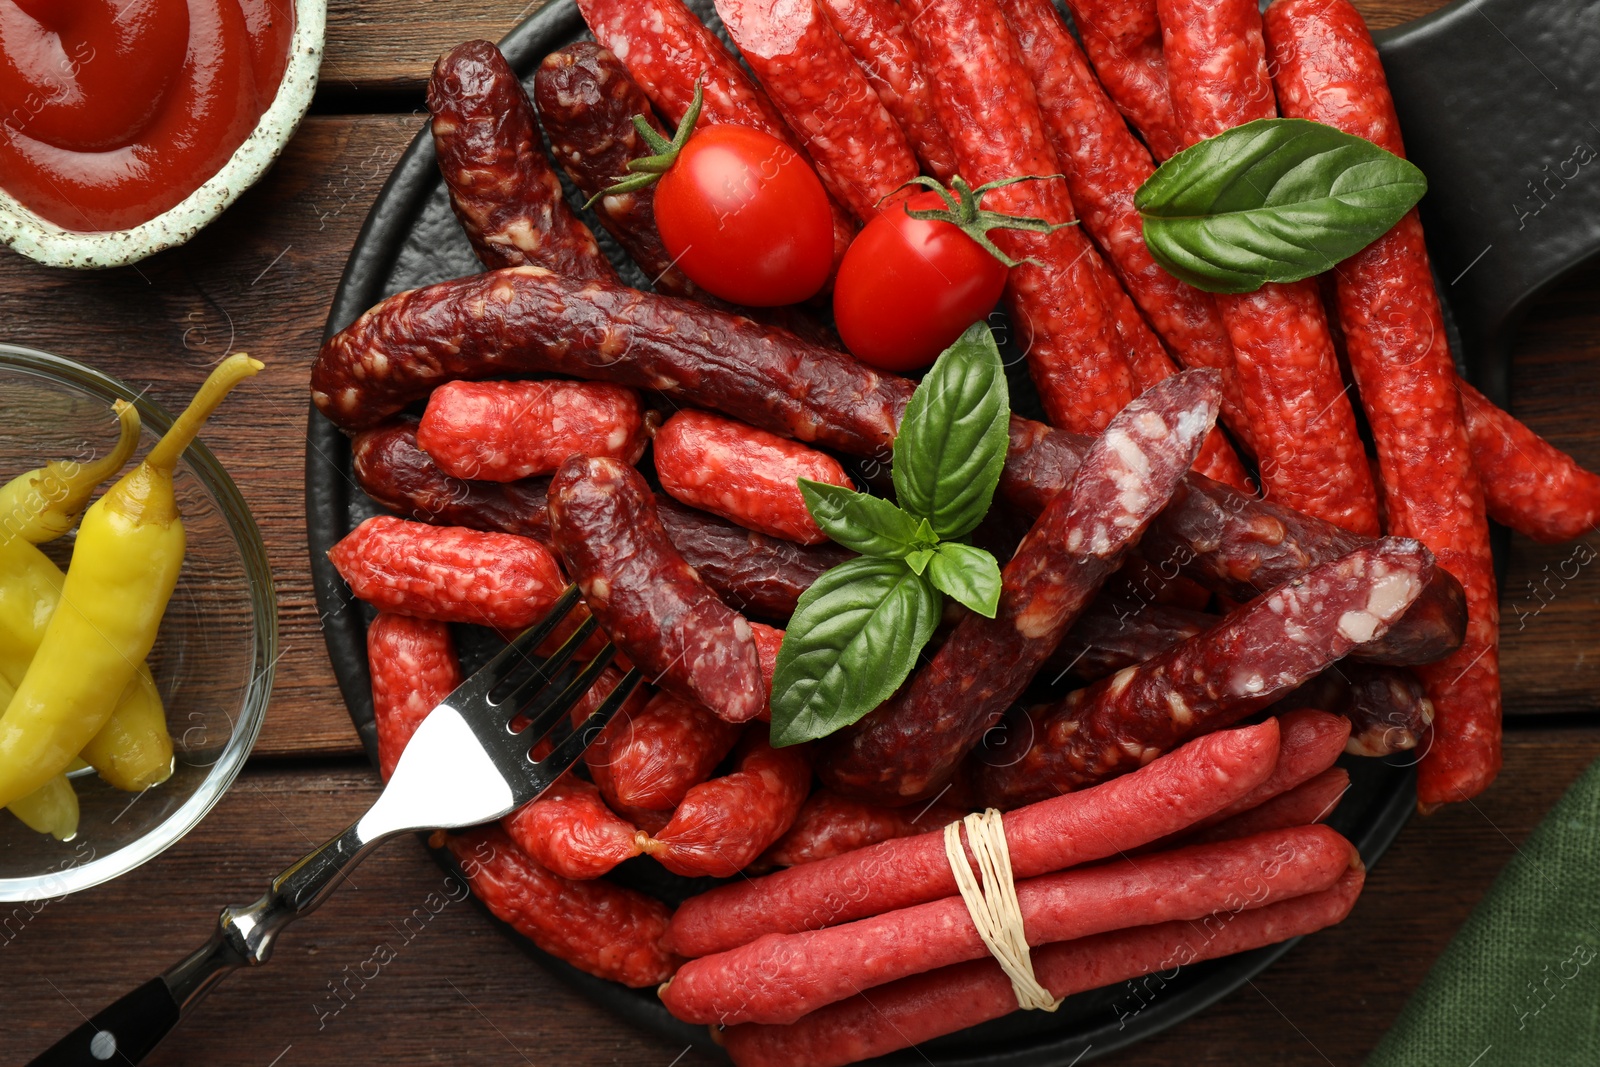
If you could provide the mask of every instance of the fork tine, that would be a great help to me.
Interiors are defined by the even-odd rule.
[[[492,707],[511,706],[511,719],[540,691],[551,685],[562,671],[573,659],[599,625],[592,616],[582,623],[556,651],[541,661],[531,661],[532,672],[513,686],[509,693],[494,700],[492,686],[486,694]],[[514,670],[507,674],[508,679],[516,674]]]
[[[541,780],[539,787],[541,791],[572,767],[583,753],[626,702],[643,679],[641,672],[633,667],[622,679],[596,710],[587,717],[581,725],[558,744],[547,757],[535,762],[535,772]],[[586,685],[579,693],[588,690]]]
[[[530,723],[523,733],[531,744],[542,738],[559,720],[567,715],[571,710],[598,681],[602,673],[615,656],[615,647],[608,642],[600,651],[570,683],[553,696],[548,696],[554,687],[546,691],[537,702],[539,706],[525,713]]]
[[[453,699],[481,693],[486,694],[519,667],[528,661],[528,653],[547,639],[578,603],[581,594],[575,583],[560,596],[543,619],[520,634],[451,694]]]

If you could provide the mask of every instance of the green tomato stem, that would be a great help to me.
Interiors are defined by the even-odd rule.
[[[632,122],[652,154],[628,161],[626,168],[628,176],[617,176],[615,183],[597,192],[584,203],[586,209],[605,196],[633,192],[650,186],[672,167],[692,133],[702,111],[704,73],[696,81],[691,104],[670,142],[657,132],[643,114],[633,116]]]
[[[1054,223],[1036,217],[1011,215],[982,209],[981,200],[985,194],[995,189],[1025,181],[1064,178],[1062,174],[1047,175],[1026,175],[997,180],[972,188],[959,176],[954,177],[948,189],[930,176],[916,176],[899,188],[914,184],[937,192],[947,205],[947,209],[905,210],[908,217],[922,221],[942,221],[958,227],[981,247],[1009,269],[1026,262],[1038,265],[1031,257],[1021,260],[1013,259],[1000,250],[988,236],[988,230],[1007,229],[1046,234],[1077,224],[1077,220]]]

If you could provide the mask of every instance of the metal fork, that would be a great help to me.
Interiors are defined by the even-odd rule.
[[[224,908],[210,941],[172,969],[119,999],[32,1061],[33,1067],[95,1067],[108,1061],[133,1064],[141,1061],[197,1002],[234,969],[265,963],[282,928],[317,908],[367,854],[384,841],[407,832],[465,827],[496,820],[542,794],[574,763],[641,682],[638,670],[630,670],[594,712],[545,756],[536,760],[531,751],[593,686],[616,652],[609,643],[581,670],[573,660],[597,625],[591,616],[549,657],[539,660],[529,654],[548,639],[579,600],[576,586],[568,589],[542,621],[522,633],[429,714],[416,731],[382,794],[362,818],[282,872],[263,896],[248,906]]]

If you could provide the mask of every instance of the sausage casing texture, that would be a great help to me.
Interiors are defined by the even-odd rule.
[[[690,788],[666,825],[654,834],[641,833],[640,847],[672,872],[685,876],[731,877],[753,862],[793,824],[810,789],[811,771],[806,756],[796,748],[775,749],[765,740],[766,727],[759,725],[747,732],[731,773]]]
[[[1018,713],[1009,732],[1025,746],[1024,754],[980,769],[980,791],[987,802],[1004,809],[1124,773],[1191,737],[1227,724],[1272,703],[1392,624],[1418,595],[1435,560],[1419,542],[1388,537],[1334,562],[1322,565],[1231,614],[1215,627],[1136,667],[1131,667],[1055,703]]]
[[[741,125],[764,131],[800,151],[800,144],[764,92],[756,86],[724,44],[679,0],[583,0],[578,8],[597,41],[624,62],[633,78],[649,95],[657,110],[672,123],[681,123],[691,104],[698,81],[703,91],[702,125],[726,124]],[[834,213],[835,262],[842,256],[856,228],[839,203],[830,200]]]
[[[639,709],[626,709],[611,721],[584,755],[593,776],[610,801],[622,808],[670,811],[676,808],[691,788],[705,781],[739,739],[741,726],[723,720],[702,706],[667,693],[658,693]]]
[[[1425,806],[1469,798],[1489,786],[1500,766],[1501,701],[1498,662],[1498,599],[1483,490],[1471,453],[1454,364],[1419,219],[1414,209],[1386,234],[1340,264],[1332,277],[1349,360],[1376,445],[1389,532],[1422,540],[1464,587],[1469,605],[1465,642],[1450,657],[1419,669],[1436,711],[1432,743],[1419,765],[1418,799]],[[1399,126],[1379,56],[1360,14],[1345,0],[1287,0],[1274,6],[1267,23],[1274,63],[1274,80],[1285,115],[1328,124],[1403,155]]]
[[[1136,393],[1131,371],[1116,338],[1115,319],[1101,299],[1092,246],[1075,225],[1047,235],[997,230],[993,241],[1009,255],[1024,262],[1010,271],[1006,289],[1006,305],[1045,410],[1054,425],[1086,433],[1098,432]],[[918,0],[906,6],[920,57],[938,89],[934,100],[963,176],[972,185],[1024,175],[1052,176],[1061,170],[1047,139],[1034,91],[1013,36],[995,0]],[[985,208],[1062,223],[1077,217],[1065,181],[1056,178],[1009,185],[985,196]]]
[[[732,723],[756,718],[766,703],[757,650],[748,621],[724,605],[674,548],[658,518],[653,494],[637,471],[612,459],[574,457],[563,465],[551,484],[550,503],[553,539],[595,617],[620,650],[657,685],[688,700],[697,701]]]
[[[596,786],[567,773],[534,800],[509,815],[501,822],[506,833],[529,857],[557,876],[576,880],[597,879],[639,852],[635,827],[609,809]]]
[[[549,544],[550,532],[547,504],[548,478],[536,478],[506,483],[472,482],[448,476],[415,443],[415,422],[397,420],[357,434],[351,443],[358,484],[379,504],[406,517],[437,524],[516,534]],[[851,558],[851,553],[831,543],[808,546],[749,530],[662,497],[657,510],[670,538],[696,572],[735,609],[780,620],[791,616],[800,595],[825,571]]]
[[[519,631],[544,616],[567,586],[552,552],[537,541],[514,535],[438,526],[381,515],[363,523],[327,552],[330,560],[358,598],[384,611],[436,620],[481,625],[504,631]]]
[[[440,58],[429,81],[427,98],[437,156],[455,212],[482,263],[490,269],[531,264],[545,266],[576,278],[612,278],[616,274],[588,229],[567,206],[558,179],[545,156],[533,108],[520,81],[495,45],[482,40],[465,42]]]
[[[416,431],[416,441],[448,475],[461,479],[506,483],[553,472],[572,455],[604,456],[635,464],[649,442],[645,415],[636,391],[604,382],[544,381],[449,382],[434,391]]]
[[[580,284],[537,268],[517,268],[450,281],[386,299],[325,343],[312,372],[313,399],[325,416],[348,430],[377,424],[446,380],[552,372],[657,390],[685,405],[717,410],[755,426],[856,456],[885,460],[914,382],[874,371],[842,353],[810,344],[785,331],[686,302],[599,282]],[[1191,475],[1144,541],[1166,542],[1171,552],[1153,555],[1210,587],[1243,601],[1365,541],[1326,522]],[[1092,440],[1013,416],[1010,451],[999,491],[1007,500],[1034,516],[1068,483]],[[1460,643],[1466,615],[1460,585],[1439,570],[1412,620],[1392,631],[1388,641],[1404,646],[1389,662],[1416,662],[1446,654]]]
[[[816,450],[736,421],[699,411],[685,410],[671,416],[654,435],[654,463],[662,488],[670,497],[761,533],[810,545],[825,543],[829,539],[808,512],[797,478],[848,487],[852,484],[838,461]]]
[[[402,417],[358,433],[351,441],[354,473],[361,488],[380,505],[403,516],[420,521],[524,536],[548,544],[547,477],[508,483],[471,482],[447,475],[417,443],[417,421]]]
[[[445,623],[382,612],[367,628],[366,635],[380,773],[385,782],[392,774],[408,741],[426,716],[463,682],[462,673],[451,632]]]
[[[716,8],[729,34],[791,130],[801,139],[825,187],[860,220],[869,221],[876,216],[879,202],[919,173],[919,165],[910,145],[821,9],[813,3],[770,4],[762,0],[716,0]]]
[[[551,873],[523,853],[499,827],[482,827],[459,834],[439,835],[461,867],[473,892],[494,914],[546,952],[586,972],[636,989],[656,985],[670,977],[680,961],[661,948],[660,940],[669,919],[668,907],[659,901],[604,880],[570,880]]]
[[[1066,171],[1074,203],[1088,231],[1103,250],[1135,303],[1184,367],[1208,366],[1223,374],[1224,402],[1222,421],[1248,446],[1250,426],[1242,411],[1234,374],[1232,346],[1213,297],[1178,280],[1154,262],[1144,241],[1141,215],[1134,206],[1134,192],[1155,170],[1148,148],[1138,142],[1105,94],[1050,0],[1001,0],[1008,20],[1017,33],[1023,57],[1033,78],[1050,138]]]
[[[1542,543],[1555,543],[1585,537],[1600,526],[1600,476],[1580,467],[1572,457],[1558,449],[1463,380],[1458,383],[1475,464],[1480,472],[1490,518]]]
[[[1203,737],[1129,775],[1081,792],[1060,796],[1003,816],[1014,877],[1025,878],[1111,857],[1189,827],[1247,795],[1269,777],[1279,757],[1280,724],[1272,721]],[[675,952],[698,957],[743,945],[765,934],[816,929],[948,897],[958,892],[940,829],[916,836],[896,839],[759,878],[723,885],[686,901],[675,914],[665,943]]]
[[[1053,500],[1002,571],[1002,591],[995,619],[966,615],[943,647],[895,695],[856,724],[832,735],[819,769],[824,782],[840,792],[870,800],[905,803],[935,791],[1029,683],[1088,602],[1168,500],[1214,423],[1221,394],[1216,372],[1201,369],[1168,378],[1122,410],[1083,459],[1070,489]]]
[[[1099,80],[1124,117],[1138,131],[1157,160],[1164,160],[1186,147],[1172,107],[1162,49],[1161,30],[1154,0],[1068,0],[1068,5]]]
[[[948,137],[939,121],[933,98],[934,88],[921,67],[914,41],[904,15],[894,0],[821,0],[820,6],[886,108],[895,119],[923,166],[941,182],[947,182],[956,174],[956,160]]]
[[[1215,911],[1254,907],[1327,889],[1358,860],[1352,844],[1325,826],[1305,826],[1238,840],[1185,848],[1025,879],[1016,884],[1016,899],[1029,945],[1042,945],[1125,928],[1185,919],[1200,920]],[[790,1023],[806,1013],[890,981],[990,954],[961,897],[956,896],[825,929],[764,936],[743,947],[686,962],[659,994],[672,1014],[685,1021],[729,1025],[745,1022]]]
[[[1236,379],[1267,496],[1362,534],[1378,533],[1376,496],[1315,280],[1293,283],[1268,283],[1250,294],[1218,294],[1217,301],[1234,350]],[[1277,116],[1258,7],[1250,0],[1157,0],[1169,86],[1179,125],[1190,144],[1251,121]]]
[[[825,1007],[790,1025],[745,1024],[720,1032],[719,1038],[737,1067],[838,1067],[875,1058],[1012,1013],[1018,1008],[1011,980],[993,959],[955,965],[901,980]],[[1165,974],[1200,961],[1225,956],[1311,933],[1342,921],[1352,909],[1364,883],[1364,870],[1356,866],[1326,890],[1243,911],[1224,911],[1202,923],[1179,921],[1119,930],[1035,949],[1031,957],[1036,978],[1053,996],[1062,997],[1108,987],[1149,974]],[[1130,1018],[1150,1002],[1136,990],[1112,1004],[1120,1020]]]
[[[764,866],[790,867],[831,858],[888,840],[926,833],[962,817],[966,811],[942,803],[923,807],[891,808],[848,799],[826,789],[819,789],[807,800],[791,828],[764,853],[760,860]]]

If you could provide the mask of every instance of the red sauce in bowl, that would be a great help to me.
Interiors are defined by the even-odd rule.
[[[294,23],[293,0],[0,0],[0,186],[33,212],[64,228],[81,231],[119,230],[139,225],[176,205],[218,171],[250,133],[275,96],[286,66]]]

